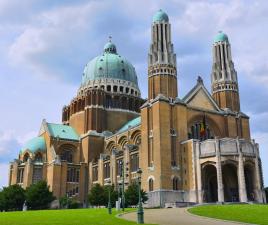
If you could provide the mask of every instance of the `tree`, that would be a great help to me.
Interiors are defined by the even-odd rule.
[[[49,208],[50,203],[55,199],[52,192],[50,192],[49,187],[46,182],[47,181],[40,181],[32,185],[26,189],[26,198],[27,206],[31,209],[45,209]]]
[[[70,202],[70,200],[67,196],[67,195],[64,196],[59,198],[60,209],[61,208],[68,208],[68,206]]]
[[[62,208],[75,209],[80,207],[80,203],[74,199],[66,197],[68,196],[66,194],[63,198],[62,196],[59,200],[60,206],[60,208]]]
[[[2,192],[1,193],[1,198],[3,210],[8,211],[22,210],[23,205],[25,201],[25,190],[19,185],[15,184],[8,187],[4,187]]]
[[[95,184],[90,191],[89,196],[88,194],[88,199],[90,204],[96,206],[101,206],[106,205],[106,201],[105,192],[103,186],[102,186],[99,184]]]
[[[139,201],[139,187],[137,183],[133,183],[131,184],[130,184],[125,192],[125,200],[126,206],[137,205]],[[142,201],[143,203],[147,201],[148,200],[147,193],[145,191],[141,190],[141,195]]]
[[[115,186],[113,185],[107,185],[104,187],[105,195],[105,203],[106,207],[108,205],[109,195],[109,190],[110,188],[110,192],[111,206],[114,207],[115,207],[116,203],[116,202],[118,199],[118,193],[115,189]]]
[[[268,187],[266,187],[265,189],[264,187],[266,197],[266,201],[268,201]]]
[[[5,201],[3,192],[1,189],[0,194],[0,212],[4,210],[5,208]]]

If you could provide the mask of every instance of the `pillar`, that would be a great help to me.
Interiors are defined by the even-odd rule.
[[[247,202],[247,198],[246,187],[245,181],[244,168],[244,164],[242,150],[240,146],[239,138],[237,136],[237,149],[239,153],[238,171],[238,180],[239,192],[239,196],[240,202]]]
[[[111,183],[115,185],[116,187],[117,183],[117,179],[116,168],[117,165],[116,164],[116,153],[113,149],[112,152],[110,160],[110,171]]]
[[[197,195],[198,203],[203,203],[203,199],[202,186],[202,177],[200,161],[200,142],[199,139],[196,143],[196,149],[195,147],[196,153],[196,168],[197,184]]]
[[[103,155],[101,155],[99,160],[98,161],[98,182],[100,185],[104,185],[104,181],[103,170]]]
[[[216,152],[216,164],[217,176],[218,192],[218,202],[224,202],[224,191],[223,187],[222,172],[221,157],[220,155],[219,142],[218,138],[215,138]]]
[[[255,162],[255,197],[256,195],[255,199],[260,203],[264,203],[267,201],[262,197],[266,195],[264,194],[263,196],[262,189],[261,178],[259,166],[259,151],[258,146],[257,144],[253,142],[254,149],[255,155],[256,155],[254,160]]]

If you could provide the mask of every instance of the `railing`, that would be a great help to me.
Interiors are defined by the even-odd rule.
[[[243,155],[251,156],[255,156],[256,154],[257,144],[243,139],[238,139],[240,140],[229,138],[221,138],[223,139],[218,139],[218,141],[215,139],[209,139],[201,142],[200,145],[199,153],[200,157],[206,157],[215,156],[216,154],[216,146],[218,142],[219,151],[221,155],[238,155],[240,151],[239,152],[240,148]]]

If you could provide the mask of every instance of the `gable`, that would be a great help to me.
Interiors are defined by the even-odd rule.
[[[184,99],[185,103],[190,106],[193,107],[207,110],[220,111],[219,107],[210,94],[203,85],[204,84],[200,84],[196,86],[195,86],[186,96]]]

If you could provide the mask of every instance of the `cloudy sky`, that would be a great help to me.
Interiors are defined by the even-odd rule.
[[[172,37],[177,57],[179,76],[179,96],[183,97],[191,87],[195,85],[197,75],[202,76],[208,89],[210,90],[211,52],[211,47],[214,35],[220,30],[228,34],[232,47],[233,58],[238,75],[242,110],[251,117],[250,124],[253,138],[259,143],[263,162],[265,183],[268,186],[268,118],[268,17],[268,4],[266,0],[261,1],[237,0],[223,1],[209,0],[205,1],[173,0],[166,1],[144,0],[127,1],[119,0],[96,1],[76,0],[0,0],[0,134],[0,186],[7,185],[8,169],[8,162],[16,157],[21,146],[30,138],[37,134],[43,118],[50,122],[60,122],[62,105],[68,104],[80,85],[82,72],[86,63],[95,56],[101,53],[104,45],[111,34],[119,53],[131,61],[137,70],[142,97],[147,97],[147,53],[150,41],[150,27],[153,14],[160,8],[168,13],[172,27]]]

